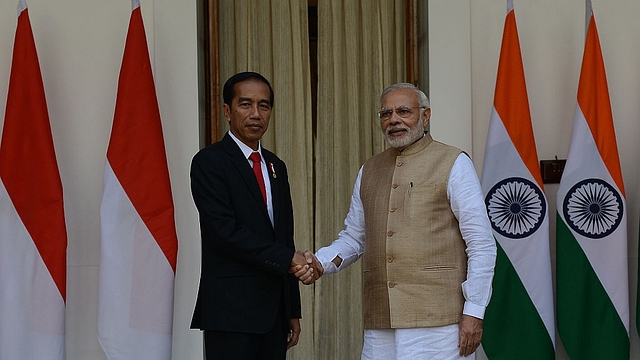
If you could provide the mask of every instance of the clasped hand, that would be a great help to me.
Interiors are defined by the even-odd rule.
[[[308,250],[303,252],[298,249],[294,255],[288,272],[297,277],[300,281],[306,285],[312,284],[321,277],[324,271],[323,267],[314,254]]]

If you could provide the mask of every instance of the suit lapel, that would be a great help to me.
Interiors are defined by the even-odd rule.
[[[242,152],[233,139],[226,133],[222,140],[226,153],[230,156],[232,164],[237,170],[247,187],[248,191],[250,191],[257,204],[262,210],[263,214],[269,219],[269,216],[256,178],[250,165]],[[273,189],[272,191],[272,197],[273,195]]]

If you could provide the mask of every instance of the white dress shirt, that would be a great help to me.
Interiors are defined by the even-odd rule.
[[[465,301],[463,314],[482,319],[491,296],[493,272],[495,264],[496,248],[491,226],[486,211],[481,185],[472,162],[468,155],[461,153],[455,161],[448,179],[447,194],[452,211],[457,219],[462,237],[466,244],[466,252],[468,257],[467,270],[467,279],[462,285],[462,290]],[[364,210],[360,196],[360,188],[362,173],[361,167],[354,186],[350,207],[344,222],[345,228],[338,234],[338,238],[331,244],[318,250],[316,255],[324,268],[325,274],[335,273],[345,268],[359,259],[364,252],[365,234]],[[340,256],[342,263],[338,269],[332,261],[336,256]]]

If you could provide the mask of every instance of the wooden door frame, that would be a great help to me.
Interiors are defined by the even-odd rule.
[[[204,53],[205,115],[205,145],[211,144],[220,140],[221,136],[220,131],[220,111],[221,107],[220,94],[219,71],[219,39],[218,16],[218,0],[203,0],[204,49]]]
[[[406,35],[406,81],[420,87],[419,80],[420,76],[419,71],[419,0],[405,0]]]

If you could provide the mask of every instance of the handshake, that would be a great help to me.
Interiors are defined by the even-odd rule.
[[[306,285],[312,284],[322,276],[324,272],[324,268],[315,255],[309,250],[303,252],[299,250],[294,253],[288,273],[294,274],[300,281]]]

